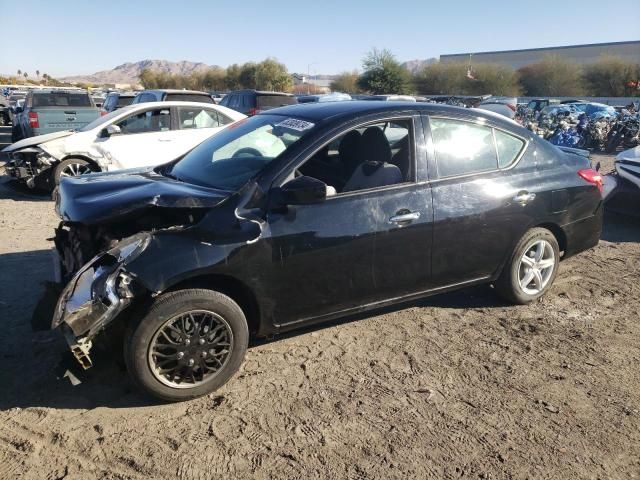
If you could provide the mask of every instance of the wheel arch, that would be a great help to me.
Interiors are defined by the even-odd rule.
[[[543,228],[549,230],[555,237],[559,247],[560,252],[567,252],[567,238],[566,234],[562,228],[557,224],[548,222],[535,225],[530,228]]]
[[[80,159],[89,162],[96,172],[102,172],[102,170],[99,165],[95,160],[88,156],[80,154],[70,154],[60,159],[59,162],[60,163],[67,160],[74,159]]]
[[[186,279],[173,285],[164,292],[174,291],[191,288],[198,288],[216,291],[228,296],[238,304],[244,313],[247,321],[250,334],[260,334],[262,330],[261,310],[255,293],[243,282],[232,276],[221,274],[205,274]]]

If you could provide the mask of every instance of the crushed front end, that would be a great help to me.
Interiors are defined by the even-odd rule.
[[[21,149],[7,153],[9,160],[6,165],[5,170],[8,175],[25,183],[30,188],[48,188],[52,181],[50,170],[53,164],[58,163],[57,159],[53,157],[42,149],[34,146]]]
[[[66,338],[72,353],[84,369],[90,368],[92,364],[90,353],[95,336],[118,317],[120,313],[130,305],[134,297],[144,293],[144,289],[137,283],[135,278],[126,269],[127,264],[139,256],[149,244],[151,235],[147,233],[139,233],[120,242],[117,246],[106,252],[95,257],[75,273],[62,292],[55,309],[51,328],[61,330]]]

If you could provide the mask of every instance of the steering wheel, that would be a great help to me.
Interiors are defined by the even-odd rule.
[[[231,158],[235,158],[245,155],[243,156],[263,157],[263,154],[258,150],[254,148],[249,147],[245,147],[240,149],[233,154]]]

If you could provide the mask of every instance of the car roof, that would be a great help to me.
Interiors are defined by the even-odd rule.
[[[174,106],[178,107],[183,106],[188,107],[192,107],[197,106],[211,108],[225,108],[213,103],[196,102],[184,101],[166,101],[162,102],[149,102],[137,103],[126,106],[117,110],[123,112],[128,111],[147,108],[160,107],[166,108]]]
[[[445,114],[483,117],[493,120],[506,126],[513,127],[513,122],[500,115],[490,115],[485,111],[465,108],[435,103],[417,103],[402,101],[376,102],[361,100],[354,101],[305,103],[281,107],[263,112],[257,115],[266,115],[275,114],[300,118],[316,123],[323,121],[354,118],[376,113],[418,111],[428,114]]]
[[[234,94],[238,94],[251,93],[259,95],[285,96],[296,96],[290,93],[271,91],[263,91],[251,89],[244,89],[238,90],[228,92],[227,95]]]
[[[144,90],[138,93],[160,92],[170,94],[184,94],[188,95],[190,94],[205,95],[209,96],[208,92],[198,91],[189,90],[173,89],[147,89],[149,90]]]

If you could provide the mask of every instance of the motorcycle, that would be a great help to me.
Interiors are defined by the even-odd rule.
[[[638,114],[632,114],[626,111],[621,114],[613,125],[609,133],[605,151],[608,153],[614,153],[621,144],[626,149],[630,149],[640,144],[640,118]]]

